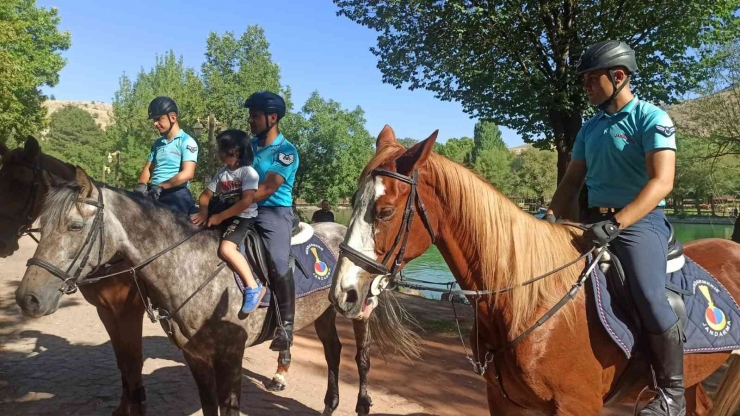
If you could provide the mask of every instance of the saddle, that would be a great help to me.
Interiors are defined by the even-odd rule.
[[[732,323],[740,321],[740,307],[719,281],[699,265],[684,255],[682,244],[675,239],[674,231],[671,226],[669,238],[665,287],[667,299],[680,321],[685,354],[732,351],[740,348],[740,326]],[[603,402],[607,405],[617,402],[633,388],[635,382],[649,377],[650,371],[646,353],[642,346],[644,339],[640,320],[619,259],[608,252],[599,260],[599,268],[592,271],[590,278],[593,297],[597,315],[608,335],[623,352],[628,360],[627,366],[617,380]]]
[[[616,302],[624,310],[630,312],[631,324],[637,328],[638,333],[641,329],[641,324],[636,312],[633,299],[627,283],[625,274],[617,257],[608,252],[604,255],[599,263],[599,268],[606,277],[609,290],[615,292]],[[666,278],[666,292],[669,303],[679,319],[683,330],[685,331],[688,319],[683,295],[691,295],[691,293],[673,284],[670,280]],[[680,271],[686,263],[682,243],[675,238],[675,230],[671,225],[668,240],[668,249],[666,275]]]

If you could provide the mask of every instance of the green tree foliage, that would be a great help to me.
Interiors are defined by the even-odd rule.
[[[500,129],[496,124],[484,121],[478,121],[474,128],[474,145],[472,150],[467,156],[466,163],[470,165],[475,165],[479,156],[484,152],[495,149],[509,153],[506,146],[503,141]]]
[[[419,142],[418,140],[411,138],[401,138],[403,139],[398,139],[398,142],[408,149],[412,147]]]
[[[553,151],[532,148],[524,151],[515,158],[512,164],[512,180],[514,183],[512,195],[528,199],[538,199],[542,201],[549,200],[555,192],[557,181],[557,173],[555,169],[557,158],[557,154]]]
[[[60,32],[57,27],[60,20],[56,9],[37,8],[35,0],[3,0],[0,5],[0,143],[34,133],[44,126],[46,111],[41,105],[45,97],[41,93],[40,86],[55,86],[59,79],[59,72],[67,62],[61,57],[61,51],[67,50],[71,44],[69,32]]]
[[[490,148],[481,150],[472,166],[473,169],[500,191],[506,195],[511,195],[513,183],[511,172],[512,155],[508,150],[497,148]]]
[[[369,2],[364,0],[333,0],[339,8],[338,14],[378,32],[378,44],[370,50],[377,56],[384,81],[397,87],[420,88],[432,91],[443,100],[460,102],[468,114],[517,130],[527,142],[542,148],[556,147],[558,154],[558,177],[562,178],[576,134],[590,111],[576,69],[578,58],[589,45],[605,39],[623,39],[636,50],[639,69],[633,83],[642,99],[669,102],[692,88],[707,75],[702,62],[704,50],[697,54],[686,53],[703,45],[738,38],[738,0],[692,0],[657,3],[651,0],[568,0],[515,1],[433,0],[386,0]]]
[[[198,119],[205,119],[206,115],[205,88],[194,69],[185,67],[181,58],[176,58],[173,51],[163,56],[157,56],[154,67],[148,71],[142,69],[134,82],[125,73],[119,80],[119,89],[115,94],[113,102],[113,116],[114,124],[106,131],[110,139],[121,152],[121,163],[120,182],[123,186],[132,187],[137,183],[139,174],[146,161],[153,143],[159,135],[147,115],[148,105],[156,96],[170,96],[178,103],[180,126],[193,137],[192,127]],[[204,180],[206,172],[198,169],[196,179]],[[197,139],[203,148],[203,142],[206,138]]]
[[[435,151],[451,160],[461,164],[463,164],[475,145],[474,140],[468,137],[463,137],[461,138],[452,138],[447,140],[444,144],[438,143],[435,144]]]
[[[740,41],[736,41],[710,49],[712,59],[711,76],[698,88],[699,98],[683,105],[684,109],[680,112],[683,117],[679,120],[680,129],[690,135],[707,138],[715,155],[740,154]]]
[[[201,69],[206,91],[208,110],[216,115],[217,121],[231,128],[247,129],[247,113],[242,107],[247,97],[256,91],[265,90],[277,93],[281,92],[279,65],[273,62],[268,42],[261,27],[252,24],[238,39],[233,32],[227,32],[220,36],[213,31],[207,38],[207,48],[204,62]]]
[[[99,128],[91,115],[84,110],[76,107],[67,106],[52,114],[50,118],[49,131],[42,144],[45,153],[72,164],[80,166],[91,176],[101,181],[103,168],[107,163],[107,154],[112,150],[113,146],[106,138],[104,132]]]
[[[344,110],[338,102],[322,98],[318,92],[314,92],[298,114],[292,114],[281,124],[281,128],[288,139],[297,146],[300,157],[300,164],[294,187],[294,198],[303,198],[312,203],[326,198],[334,204],[338,199],[351,196],[356,188],[356,181],[365,165],[373,155],[373,147],[375,140],[365,128],[364,112],[359,106],[352,110]]]

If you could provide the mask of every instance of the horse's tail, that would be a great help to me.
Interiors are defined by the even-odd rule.
[[[390,291],[383,291],[379,296],[378,305],[372,314],[369,323],[369,330],[380,350],[382,355],[392,354],[401,356],[410,360],[420,358],[420,347],[421,339],[418,334],[409,328],[408,324],[419,326],[417,321],[409,314]]]
[[[710,412],[710,416],[732,416],[736,410],[740,408],[740,350],[734,352],[731,356],[728,363],[729,364],[723,380],[719,387],[714,399],[714,404]]]

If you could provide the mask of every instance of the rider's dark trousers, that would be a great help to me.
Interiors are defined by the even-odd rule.
[[[186,214],[193,214],[198,212],[195,206],[195,201],[189,189],[185,186],[180,186],[178,187],[172,188],[162,191],[158,201],[173,210],[182,212]]]
[[[273,277],[283,276],[289,268],[290,242],[291,238],[293,214],[292,207],[265,207],[259,206],[257,217],[253,219],[253,223],[256,229],[262,238],[266,248],[273,260],[275,269]]]
[[[636,223],[621,232],[617,238],[610,243],[611,250],[615,253],[621,262],[639,315],[646,331],[653,334],[660,334],[666,331],[679,320],[668,302],[665,288],[668,242],[670,227],[662,209],[655,209]],[[589,222],[594,222],[606,219],[592,216]]]

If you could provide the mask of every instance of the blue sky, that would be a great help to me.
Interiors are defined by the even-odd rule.
[[[291,86],[295,104],[302,105],[313,90],[318,90],[323,97],[336,100],[346,108],[362,107],[366,111],[367,128],[373,136],[377,135],[385,124],[390,124],[398,136],[424,139],[436,129],[440,130],[440,142],[452,137],[472,136],[475,122],[466,115],[459,104],[439,101],[428,91],[400,89],[382,83],[376,59],[368,49],[376,43],[376,33],[345,18],[336,16],[336,6],[329,0],[278,1],[230,0],[208,1],[141,1],[104,2],[88,0],[37,0],[40,6],[58,8],[61,19],[61,29],[71,31],[72,47],[63,54],[68,61],[55,88],[44,91],[60,100],[90,100],[110,102],[118,86],[118,79],[125,72],[133,77],[143,67],[148,69],[153,65],[156,54],[162,54],[171,49],[185,60],[185,65],[199,69],[202,63],[206,37],[212,31],[242,33],[248,25],[259,24],[265,29],[274,61],[280,64],[283,84]],[[522,144],[520,136],[513,131],[502,127],[504,140],[510,147]]]

